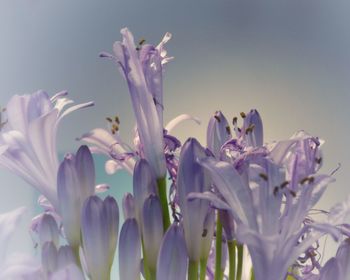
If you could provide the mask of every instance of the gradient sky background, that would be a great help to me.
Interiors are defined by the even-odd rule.
[[[75,138],[95,127],[105,126],[105,116],[119,114],[122,123],[121,132],[124,138],[130,142],[134,121],[126,85],[113,64],[109,61],[98,58],[99,51],[110,51],[114,41],[121,38],[119,31],[124,26],[129,27],[137,39],[143,37],[149,42],[157,44],[167,30],[174,35],[168,46],[169,54],[175,56],[175,60],[167,67],[164,88],[165,121],[169,121],[180,113],[189,113],[201,119],[203,123],[200,127],[188,122],[174,131],[181,140],[194,135],[204,144],[207,121],[215,110],[221,109],[228,118],[253,108],[258,109],[264,121],[265,141],[289,138],[297,130],[303,129],[325,140],[323,173],[329,173],[341,163],[341,168],[335,175],[337,182],[331,186],[319,205],[326,209],[350,193],[350,149],[346,145],[350,139],[349,119],[350,89],[350,1],[304,0],[168,1],[149,1],[37,0],[0,0],[0,104],[4,106],[13,94],[31,93],[39,89],[45,89],[51,94],[64,89],[69,90],[71,98],[78,102],[94,100],[96,104],[94,108],[71,115],[62,124],[59,131],[59,152],[75,151],[78,144]],[[6,171],[0,170],[1,191],[0,202],[0,213],[23,205],[31,207],[37,196],[26,184]],[[99,183],[108,182],[112,184],[114,194],[120,198],[122,193],[130,190],[130,178],[124,173],[111,177],[103,174],[103,159],[98,159]],[[27,239],[23,238],[20,245],[30,247]],[[27,222],[34,210],[28,212]]]

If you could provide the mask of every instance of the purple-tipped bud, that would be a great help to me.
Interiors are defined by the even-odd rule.
[[[119,213],[118,206],[114,198],[108,196],[104,201],[96,196],[90,196],[84,204],[82,212],[82,230],[83,250],[90,279],[94,280],[109,279],[112,264],[116,247],[117,241],[119,222]]]
[[[244,119],[243,131],[245,135],[244,136],[248,143],[248,145],[255,147],[259,147],[263,145],[263,126],[261,118],[257,110],[254,109],[249,112]]]
[[[133,184],[133,191],[135,202],[135,206],[136,218],[140,226],[142,227],[142,211],[145,199],[152,193],[156,193],[156,187],[157,183],[153,172],[148,162],[144,159],[140,159],[136,164],[134,169]]]
[[[123,198],[122,204],[123,210],[124,220],[126,220],[130,218],[135,218],[135,201],[133,195],[130,193],[126,193]]]
[[[39,232],[39,236],[40,246],[43,246],[46,242],[50,242],[52,241],[57,248],[59,245],[59,230],[57,224],[55,220],[52,216],[48,214],[44,214],[40,222],[39,229],[38,234]]]
[[[60,208],[60,212],[62,219],[65,233],[70,244],[75,250],[79,247],[80,243],[81,215],[81,211],[83,204],[87,197],[94,194],[95,188],[95,172],[93,160],[90,150],[87,146],[81,146],[75,156],[71,154],[67,155],[59,167],[57,185],[58,196]]]
[[[147,264],[150,270],[156,272],[157,260],[159,250],[161,242],[163,238],[163,232],[162,211],[160,201],[156,195],[152,194],[144,201],[143,214],[143,238],[145,251],[147,258]]]
[[[194,261],[198,261],[204,257],[201,250],[204,247],[210,246],[210,236],[206,236],[204,226],[208,212],[209,207],[209,202],[201,199],[191,200],[187,198],[188,194],[193,192],[198,193],[202,193],[210,190],[212,182],[207,171],[197,162],[201,159],[206,158],[206,154],[205,150],[196,139],[190,138],[184,144],[181,151],[177,182],[179,202],[183,219],[183,223],[184,231],[188,253],[190,260]],[[205,228],[211,228],[212,225],[207,224]],[[214,224],[214,218],[209,221]]]
[[[141,258],[141,240],[139,228],[136,219],[127,219],[124,223],[121,230],[120,234],[119,245],[119,271],[120,279],[136,280],[140,280]]]
[[[187,253],[183,230],[182,226],[177,224],[173,224],[168,230],[165,235],[160,249],[157,266],[157,280],[171,280],[186,279],[187,265],[188,258]]]
[[[216,158],[220,159],[220,152],[221,148],[225,142],[232,138],[230,127],[227,120],[221,111],[217,111],[210,119],[207,130],[207,146],[211,152],[215,155]]]

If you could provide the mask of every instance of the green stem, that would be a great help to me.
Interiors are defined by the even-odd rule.
[[[242,276],[243,262],[243,245],[237,245],[238,255],[237,272],[237,278],[235,279],[240,280],[241,280]]]
[[[191,261],[190,259],[188,269],[188,280],[198,280],[198,270],[199,262],[197,261]]]
[[[215,269],[215,275],[214,279],[217,280],[222,280],[223,276],[222,267],[221,269],[222,257],[222,226],[220,218],[219,211],[217,211],[217,215],[216,234],[216,250]]]
[[[147,255],[145,250],[143,238],[141,239],[142,245],[143,258],[144,274],[145,280],[151,280],[151,275],[150,271],[148,267]]]
[[[163,219],[163,226],[164,232],[167,230],[170,225],[170,220],[168,203],[167,198],[166,182],[166,178],[165,177],[163,178],[158,178],[157,181],[158,191],[162,209]]]
[[[207,258],[200,260],[200,280],[205,280],[206,275],[207,259]]]
[[[235,280],[236,268],[236,246],[235,241],[231,240],[233,241],[228,241],[229,262],[229,275],[228,279],[231,280]]]

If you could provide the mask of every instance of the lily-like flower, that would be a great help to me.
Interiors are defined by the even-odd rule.
[[[109,196],[103,201],[98,196],[92,196],[85,201],[82,213],[82,231],[83,249],[89,276],[91,280],[110,280],[110,273],[116,248],[118,238],[119,222],[119,210],[115,199]]]
[[[11,98],[6,107],[7,121],[2,127],[0,133],[0,165],[8,169],[23,179],[35,188],[48,199],[55,208],[58,208],[58,203],[56,187],[57,170],[59,166],[56,149],[56,135],[58,126],[61,120],[67,115],[72,112],[82,108],[92,106],[92,102],[76,105],[65,110],[65,106],[73,102],[66,97],[67,92],[61,92],[50,98],[46,92],[39,91],[30,95],[16,95]]]
[[[188,259],[185,240],[184,238],[183,227],[179,224],[175,223],[170,226],[165,235],[161,246],[158,259],[157,270],[157,280],[186,280],[187,265]]]
[[[78,150],[76,155],[70,154],[66,155],[59,168],[57,182],[59,206],[59,212],[61,216],[65,233],[69,243],[74,248],[76,255],[81,242],[81,211],[84,202],[87,198],[95,193],[95,171],[93,159],[89,149],[87,146],[81,146]]]
[[[180,206],[185,236],[189,259],[192,261],[198,261],[202,259],[206,259],[209,253],[210,245],[213,234],[214,224],[213,214],[214,210],[210,208],[209,202],[204,200],[188,201],[187,196],[188,194],[193,192],[202,193],[211,190],[212,181],[208,173],[198,162],[198,160],[205,158],[206,154],[205,150],[196,139],[191,138],[186,141],[181,150],[179,167],[177,181],[177,192],[179,199],[179,206]],[[202,251],[205,247],[207,250]]]
[[[110,55],[104,53],[100,56],[111,58],[117,62],[120,69],[127,82],[129,88],[133,109],[137,124],[137,130],[140,140],[142,156],[147,159],[153,170],[157,178],[164,178],[166,171],[165,159],[163,151],[164,144],[163,137],[163,96],[162,83],[163,65],[168,62],[171,58],[166,56],[166,51],[163,45],[172,37],[168,32],[162,41],[157,47],[140,42],[138,46],[135,45],[133,36],[127,28],[120,30],[123,37],[123,42],[115,42],[113,47],[114,55]]]
[[[208,199],[218,208],[230,211],[237,224],[237,238],[239,242],[247,244],[252,258],[256,279],[283,279],[287,272],[288,267],[308,248],[325,233],[329,232],[336,236],[336,231],[326,225],[315,223],[303,225],[304,220],[310,210],[320,198],[327,185],[334,180],[329,176],[323,175],[315,175],[299,183],[295,189],[289,189],[286,182],[286,175],[282,166],[276,164],[269,159],[262,158],[256,163],[250,166],[244,174],[240,175],[231,164],[211,158],[202,160],[202,164],[211,174],[213,180],[221,196],[219,197],[209,192],[202,194],[189,195],[190,197]],[[287,201],[282,208],[282,199],[286,195]]]
[[[125,220],[120,233],[119,246],[119,273],[120,279],[136,280],[140,280],[141,264],[141,237],[139,227],[137,222],[135,218]]]

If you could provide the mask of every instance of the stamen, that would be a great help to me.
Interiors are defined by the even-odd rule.
[[[306,177],[302,179],[299,183],[302,185],[306,183],[312,184],[314,181],[314,177],[310,176],[311,177]]]
[[[275,197],[278,193],[278,189],[280,189],[276,186],[275,185],[273,192],[273,193]]]
[[[111,123],[114,121],[109,117],[106,117],[106,120]]]
[[[226,130],[227,134],[231,135],[231,130],[229,126],[226,126]]]
[[[296,195],[296,192],[292,190],[289,190],[289,192],[295,199]]]
[[[220,117],[218,115],[214,115],[214,117],[220,124],[221,120]]]
[[[284,181],[280,186],[281,189],[285,188],[289,183],[289,181]]]
[[[234,127],[237,123],[238,119],[237,117],[233,117],[232,122],[232,123]]]
[[[241,112],[240,115],[242,118],[246,118],[246,114],[243,112]]]
[[[322,162],[322,157],[318,158],[315,158],[315,160],[317,164],[321,164]]]
[[[208,230],[207,229],[203,229],[202,237],[206,237],[208,232]]]
[[[268,176],[267,175],[263,173],[259,173],[259,175],[263,180],[268,181]]]
[[[247,128],[245,132],[247,135],[250,131],[251,133],[255,127],[255,125],[254,124],[250,124],[248,128]]]

